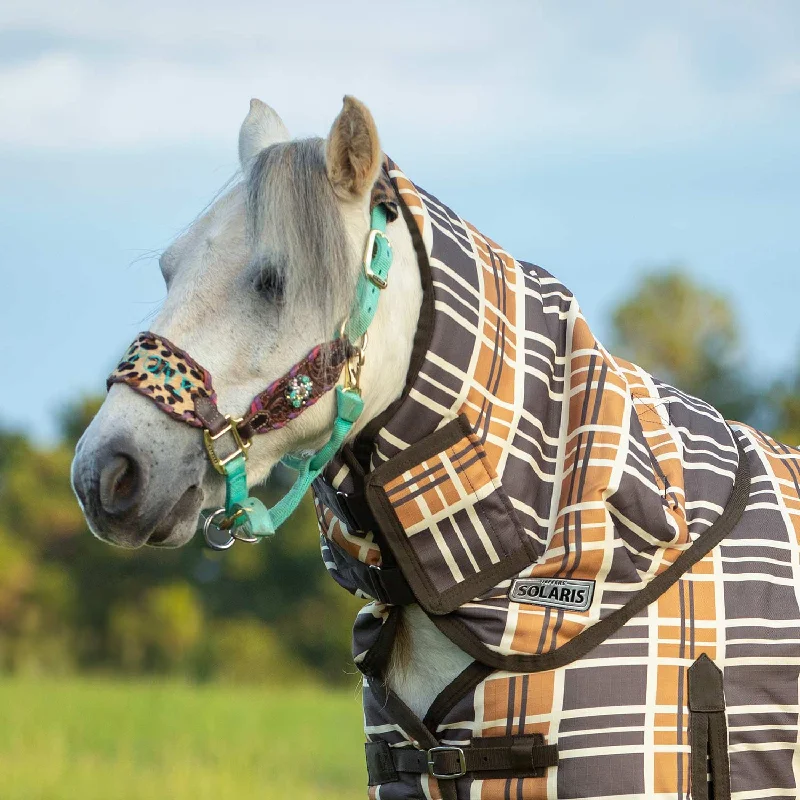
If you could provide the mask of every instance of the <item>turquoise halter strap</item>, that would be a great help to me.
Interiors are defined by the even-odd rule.
[[[237,540],[254,542],[273,535],[279,526],[295,511],[309,487],[340,448],[363,410],[359,381],[363,358],[359,350],[355,364],[345,364],[345,385],[336,387],[336,416],[330,438],[317,452],[304,456],[286,456],[281,462],[298,472],[297,478],[287,493],[269,509],[259,499],[248,495],[246,470],[246,453],[241,447],[239,454],[223,466],[226,488],[225,505],[205,518],[204,531],[206,542],[215,549],[227,549]],[[343,336],[355,344],[362,340],[375,316],[381,291],[386,288],[392,260],[392,250],[386,234],[387,215],[384,205],[377,205],[371,212],[371,228],[368,237],[354,303],[350,315],[336,338]],[[213,535],[212,528],[226,533],[227,539],[219,542]],[[221,516],[221,523],[214,522]]]

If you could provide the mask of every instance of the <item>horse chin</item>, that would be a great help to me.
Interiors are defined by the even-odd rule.
[[[204,499],[203,490],[196,486],[190,486],[171,509],[155,527],[145,542],[147,546],[166,548],[177,548],[185,545],[193,538]]]

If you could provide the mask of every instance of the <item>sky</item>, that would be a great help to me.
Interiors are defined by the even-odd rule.
[[[0,426],[25,429],[41,442],[53,440],[64,403],[103,391],[105,377],[136,332],[143,329],[165,295],[156,256],[202,210],[237,169],[237,131],[254,95],[276,108],[294,136],[326,134],[346,92],[364,101],[374,114],[384,149],[409,176],[518,257],[544,266],[573,290],[596,334],[607,334],[610,312],[643,272],[679,263],[704,284],[728,295],[737,313],[754,378],[764,383],[797,366],[800,354],[800,136],[800,4],[792,0],[606,0],[597,3],[556,0],[371,3],[120,0],[103,3],[86,0],[2,0],[0,15],[0,352],[3,362]]]

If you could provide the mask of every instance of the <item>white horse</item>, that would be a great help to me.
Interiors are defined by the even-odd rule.
[[[367,605],[355,625],[356,660],[364,673],[367,758],[373,797],[453,799],[470,780],[469,797],[681,797],[706,798],[784,797],[800,783],[797,632],[800,609],[800,452],[740,424],[606,351],[590,331],[571,292],[543,269],[515,259],[391,166],[392,191],[401,194],[403,214],[385,230],[394,255],[390,282],[384,286],[385,240],[373,248],[390,201],[379,202],[383,159],[374,122],[364,105],[348,97],[327,138],[292,141],[275,111],[254,100],[238,137],[243,178],[165,252],[160,262],[169,293],[161,312],[115,373],[137,391],[115,385],[79,443],[73,469],[73,484],[94,534],[117,545],[179,547],[193,537],[201,508],[226,508],[225,526],[247,514],[251,532],[272,533],[276,521],[246,495],[239,450],[224,482],[210,464],[197,424],[210,437],[230,430],[220,412],[243,417],[230,432],[271,430],[250,440],[249,483],[259,482],[286,455],[323,451],[332,472],[320,486],[328,561],[337,580],[387,603]],[[348,436],[352,439],[400,397],[403,401],[365,435],[375,447],[367,475],[348,447],[333,456],[354,416],[358,363],[344,320],[359,332],[380,294],[360,377],[363,411]],[[380,572],[373,571],[371,531],[385,539]],[[297,498],[316,471],[310,458],[289,499]],[[344,386],[329,392],[332,371],[347,357]],[[374,521],[358,518],[356,475]],[[219,410],[214,405],[198,362],[213,375]],[[423,369],[413,343],[427,338]],[[297,373],[307,353],[317,373]]]
[[[238,136],[242,178],[162,254],[159,264],[169,293],[150,329],[187,351],[213,374],[220,407],[228,413],[244,412],[251,398],[317,344],[330,338],[350,310],[370,224],[369,199],[383,159],[376,126],[367,107],[348,96],[326,139],[293,140],[275,110],[255,98]],[[221,478],[212,470],[198,432],[172,421],[142,396],[115,385],[78,445],[73,466],[73,483],[91,529],[101,539],[124,547],[185,545],[194,535],[201,508],[221,506],[224,490]],[[387,230],[394,254],[391,277],[369,331],[369,345],[361,379],[365,408],[351,438],[400,396],[405,383],[422,297],[419,268],[408,229],[401,215]],[[420,718],[436,696],[473,660],[448,640],[417,606],[404,607],[404,656],[392,661],[387,682]],[[247,462],[250,482],[261,482],[286,453],[317,449],[327,440],[334,413],[332,392],[286,427],[254,439]],[[269,148],[268,158],[257,158]]]

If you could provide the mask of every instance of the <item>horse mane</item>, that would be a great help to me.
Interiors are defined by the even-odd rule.
[[[325,160],[324,140],[319,137],[272,144],[256,157],[245,179],[249,237],[252,250],[266,281],[278,281],[283,288],[282,310],[292,318],[307,319],[309,307],[314,313],[314,317],[327,327],[323,335],[331,336],[349,311],[355,292],[357,272],[349,262],[347,237],[338,201],[328,178]],[[307,313],[295,316],[299,310]]]

